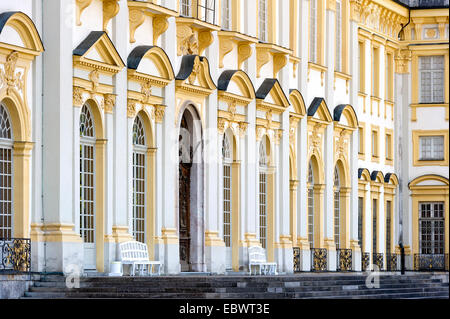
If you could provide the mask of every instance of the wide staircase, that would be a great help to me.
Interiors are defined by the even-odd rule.
[[[206,298],[261,299],[265,298],[276,299],[297,298],[356,299],[365,299],[370,298],[379,299],[386,298],[390,299],[431,298],[436,299],[449,298],[449,277],[448,273],[407,273],[403,275],[391,273],[383,273],[378,277],[372,277],[367,281],[367,274],[361,273],[319,273],[315,274],[307,273],[291,275],[267,276],[246,276],[242,275],[216,276],[171,276],[149,277],[108,277],[104,276],[90,277],[80,277],[80,288],[67,288],[65,276],[43,276],[30,287],[23,298],[182,298]]]

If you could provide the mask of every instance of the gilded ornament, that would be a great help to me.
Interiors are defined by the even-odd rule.
[[[11,89],[17,89],[18,91],[22,91],[25,85],[22,72],[16,72],[16,65],[19,55],[18,51],[13,51],[7,56],[6,61],[4,65],[4,69],[0,69],[0,89],[6,86],[6,90],[7,95],[11,95]]]
[[[146,104],[147,103],[148,103],[152,94],[151,85],[150,81],[145,81],[147,82],[141,83],[141,94],[143,95],[142,99],[142,103]]]
[[[164,118],[165,112],[165,105],[155,105],[154,110],[154,116],[156,123],[162,123]]]
[[[129,118],[133,118],[136,114],[136,101],[132,100],[128,100],[127,107],[127,115]]]
[[[104,109],[106,113],[112,113],[115,105],[115,101],[116,97],[114,94],[105,94],[104,97]]]
[[[77,86],[73,87],[73,105],[79,107],[80,107],[84,104],[83,93],[83,89],[80,87],[75,87]]]
[[[194,63],[192,71],[188,79],[189,84],[193,85],[194,84],[197,77],[200,71],[201,64],[200,63],[200,59],[197,55],[194,60]]]
[[[94,95],[97,91],[99,84],[99,73],[97,69],[95,69],[89,73],[89,78],[92,84],[92,92]]]

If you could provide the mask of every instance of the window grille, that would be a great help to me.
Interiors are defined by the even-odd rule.
[[[132,224],[132,233],[135,240],[140,242],[145,243],[145,221],[146,203],[145,199],[146,183],[146,153],[147,149],[145,143],[145,135],[144,126],[139,116],[136,116],[133,126],[133,161],[132,165],[133,177],[133,190],[132,205],[133,209]]]
[[[11,239],[13,236],[13,179],[13,157],[12,153],[13,145],[11,124],[9,116],[5,106],[0,103],[0,238],[7,239]]]
[[[420,160],[444,160],[444,136],[423,136],[419,137],[420,143]]]
[[[445,236],[444,215],[444,202],[421,202],[419,205],[419,250],[421,254],[444,254],[444,240]]]
[[[444,103],[444,56],[423,56],[419,58],[419,65],[420,87],[420,103]]]

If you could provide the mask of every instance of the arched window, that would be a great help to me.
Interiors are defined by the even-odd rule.
[[[145,225],[146,217],[145,219],[146,205],[145,196],[146,186],[146,151],[147,151],[144,126],[139,116],[136,116],[133,126],[133,160],[132,165],[133,187],[132,206],[133,210],[132,221],[132,233],[135,240],[140,242],[145,243]]]
[[[231,170],[232,156],[232,152],[229,139],[225,133],[222,143],[223,170],[223,233],[225,245],[227,247],[231,247],[231,216],[232,218],[231,210],[232,204],[231,202],[232,198],[231,193],[231,186],[232,179]]]
[[[80,233],[85,243],[94,243],[95,241],[95,191],[95,140],[95,131],[93,121],[89,107],[85,104],[82,109],[80,117],[80,124],[79,128],[80,134]]]
[[[259,231],[260,241],[263,248],[267,248],[267,187],[268,183],[267,178],[267,154],[265,140],[263,139],[260,144],[259,153]]]
[[[339,248],[340,242],[340,181],[339,172],[337,166],[335,167],[334,178],[334,238],[336,246],[336,248]]]
[[[267,24],[268,20],[267,15],[267,0],[259,0],[258,13],[259,13],[258,22],[258,26],[259,40],[266,42],[267,40]]]
[[[0,104],[0,238],[9,239],[13,236],[13,199],[12,195],[13,187],[12,183],[13,181],[13,164],[12,151],[13,147],[12,130],[10,119],[6,107],[2,104]]]
[[[308,174],[307,189],[308,187],[308,239],[310,243],[311,248],[315,247],[314,246],[314,177],[313,172],[312,165],[313,164],[309,163]]]

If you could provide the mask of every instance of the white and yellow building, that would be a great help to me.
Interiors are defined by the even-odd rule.
[[[269,261],[276,261],[280,272],[308,271],[318,265],[325,271],[345,268],[343,256],[351,256],[349,269],[360,271],[375,262],[387,269],[393,256],[404,246],[409,266],[432,255],[440,262],[449,249],[448,209],[449,31],[448,0],[432,1],[425,9],[420,1],[354,0],[26,0],[18,2],[0,1],[0,238],[31,238],[33,271],[65,271],[73,263],[85,269],[108,273],[111,262],[120,259],[119,243],[134,239],[148,244],[150,258],[162,261],[165,274],[186,271],[221,273],[246,269],[248,261],[247,247],[262,245]]]

